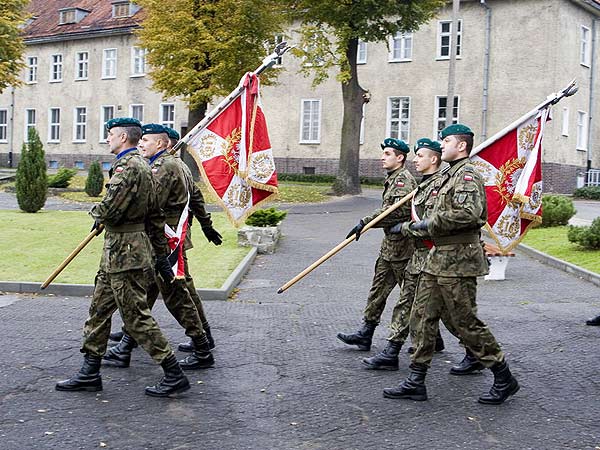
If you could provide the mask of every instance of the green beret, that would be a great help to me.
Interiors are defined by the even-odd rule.
[[[384,149],[389,147],[407,154],[411,151],[407,144],[403,141],[398,139],[392,138],[387,138],[380,144],[382,149]]]
[[[437,152],[441,153],[441,144],[437,141],[433,141],[427,138],[422,138],[418,140],[417,141],[414,147],[414,152],[417,153],[417,152],[420,148],[424,148]]]
[[[142,137],[143,135],[152,134],[168,134],[167,127],[163,126],[164,125],[153,123],[149,123],[151,124],[144,124],[142,127]]]
[[[471,129],[467,126],[462,124],[453,124],[443,129],[440,133],[440,138],[443,139],[448,136],[455,135],[468,135],[475,136]]]
[[[165,127],[167,133],[169,138],[171,139],[178,140],[180,139],[180,137],[179,133],[175,130],[169,127]]]
[[[107,130],[109,130],[115,127],[143,127],[140,121],[134,118],[126,117],[122,117],[120,118],[114,118],[107,121],[105,125]]]

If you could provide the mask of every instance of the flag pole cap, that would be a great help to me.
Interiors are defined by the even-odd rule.
[[[467,126],[462,124],[453,124],[443,129],[440,133],[440,138],[444,140],[447,136],[456,135],[466,135],[475,136],[471,129]]]
[[[410,149],[407,144],[403,141],[398,139],[392,138],[386,138],[380,145],[382,149],[382,150],[386,148],[392,148],[396,150],[400,151],[406,154],[410,153]]]
[[[441,153],[441,146],[439,142],[438,141],[434,141],[428,138],[422,138],[417,140],[415,145],[414,147],[414,151],[416,154],[419,149],[424,148],[431,150],[435,152]]]

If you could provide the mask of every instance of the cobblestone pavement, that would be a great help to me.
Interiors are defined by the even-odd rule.
[[[322,205],[291,206],[283,227],[285,236],[276,254],[258,257],[233,301],[207,302],[206,308],[217,344],[215,368],[188,373],[193,388],[175,400],[145,397],[143,387],[160,379],[161,371],[144,352],[136,349],[130,369],[103,368],[104,391],[98,394],[55,392],[54,383],[75,373],[81,365],[80,336],[90,299],[0,294],[0,323],[5,346],[0,355],[0,449],[165,449],[498,449],[600,449],[600,383],[598,379],[600,327],[584,326],[585,319],[600,312],[600,288],[518,254],[509,262],[506,281],[481,281],[478,298],[480,314],[502,344],[522,389],[512,400],[499,407],[479,405],[476,400],[492,383],[491,372],[465,377],[449,376],[449,366],[462,358],[462,349],[444,329],[447,349],[436,356],[427,378],[430,400],[423,402],[383,399],[382,388],[396,385],[407,373],[409,361],[403,352],[399,372],[366,371],[361,368],[360,359],[384,347],[391,310],[390,304],[376,333],[373,351],[367,354],[346,347],[334,337],[338,331],[352,331],[359,325],[381,236],[380,231],[369,232],[281,295],[276,289],[341,241],[357,219],[377,206],[377,198],[368,194]],[[183,332],[159,302],[155,312],[161,326],[174,345],[183,339]]]

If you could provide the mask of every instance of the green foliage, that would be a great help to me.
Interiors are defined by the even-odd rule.
[[[577,198],[597,200],[600,200],[600,186],[590,186],[576,189],[573,193],[573,197]]]
[[[594,249],[592,250],[600,249],[600,217],[594,220],[590,226],[581,227],[569,226],[567,237],[569,241],[577,244],[587,249]]]
[[[567,197],[558,195],[544,195],[542,199],[542,227],[550,227],[563,225],[567,225],[569,219],[575,215],[576,210],[571,199]]]
[[[20,76],[23,66],[22,57],[25,47],[21,34],[20,26],[22,26],[26,19],[26,7],[29,0],[1,0],[0,6],[0,94],[8,86],[16,86],[21,84]]]
[[[287,213],[286,211],[280,211],[272,208],[257,210],[246,219],[245,224],[252,226],[261,227],[276,226],[280,222],[286,217]]]
[[[57,188],[65,188],[69,186],[71,180],[77,173],[77,169],[60,168],[55,175],[48,176],[48,187]]]
[[[335,175],[317,174],[278,173],[277,175],[278,181],[299,182],[324,183],[331,183],[335,181],[336,177]],[[370,177],[362,176],[360,179],[361,184],[381,186],[384,181],[384,177]]]
[[[95,197],[99,196],[102,191],[104,182],[104,176],[100,164],[96,159],[90,166],[88,170],[88,175],[86,180],[85,189],[86,194],[91,197]]]
[[[24,143],[22,147],[21,156],[17,169],[15,180],[16,195],[18,204],[21,210],[31,213],[37,212],[44,206],[47,196],[47,181],[46,166],[43,146],[35,128],[30,128],[28,134],[28,139],[29,143]]]

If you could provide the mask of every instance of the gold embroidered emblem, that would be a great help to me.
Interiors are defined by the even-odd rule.
[[[524,167],[526,163],[526,157],[522,157],[509,160],[501,166],[495,177],[496,185],[495,190],[501,197],[504,204],[514,204],[512,197],[521,171]]]
[[[233,171],[237,176],[238,172],[240,151],[239,145],[241,138],[241,128],[236,128],[232,130],[229,136],[226,137],[226,146],[222,147],[221,151],[224,161],[229,168],[230,172]]]
[[[232,208],[247,209],[251,200],[251,187],[244,183],[240,182],[234,185],[231,185],[226,194],[226,203],[232,207]]]
[[[197,146],[199,155],[202,160],[206,160],[210,159],[215,155],[216,151],[216,146],[219,145],[217,140],[215,136],[211,133],[206,133],[201,137]],[[219,149],[218,153],[222,153],[223,149]],[[221,148],[223,145],[221,142]]]
[[[266,181],[272,174],[275,170],[273,159],[266,153],[261,153],[252,156],[251,163],[251,173],[257,178]]]
[[[520,232],[520,219],[518,213],[519,206],[518,208],[513,205],[509,205],[509,207],[511,212],[509,213],[505,210],[503,213],[498,219],[494,226],[494,230],[497,234],[506,238],[511,241],[515,239]]]
[[[535,145],[535,138],[537,130],[537,121],[535,124],[533,123],[521,128],[518,134],[518,138],[519,148],[527,152],[531,152]]]

